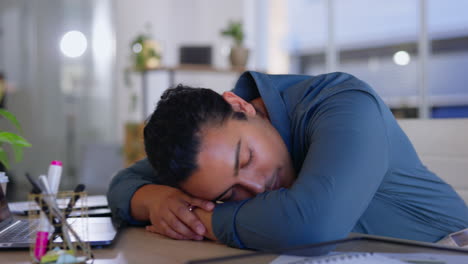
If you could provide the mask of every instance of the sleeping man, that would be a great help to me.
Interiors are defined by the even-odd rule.
[[[343,238],[353,232],[430,242],[435,242],[448,234],[468,227],[468,208],[451,187],[422,164],[409,140],[399,126],[388,108],[374,90],[361,80],[344,73],[333,73],[316,76],[294,75],[269,75],[256,72],[246,72],[241,76],[232,92],[225,92],[222,96],[209,89],[180,86],[167,90],[145,126],[144,137],[147,158],[122,171],[113,180],[108,191],[108,199],[115,218],[132,225],[147,225],[147,230],[176,239],[212,239],[233,247],[256,249],[276,249]]]

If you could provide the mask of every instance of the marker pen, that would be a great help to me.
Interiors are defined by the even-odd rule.
[[[41,193],[44,195],[52,195],[53,193],[50,186],[50,182],[47,176],[45,175],[40,175],[39,178],[39,183],[42,188],[43,192]]]
[[[49,208],[51,213],[56,217],[58,217],[61,223],[62,227],[62,237],[64,241],[70,249],[75,249],[68,234],[69,227],[66,222],[66,220],[61,213],[61,212],[51,191],[47,177],[44,174],[39,177],[39,184],[41,187],[43,195],[44,194],[43,199]],[[49,223],[44,224],[52,229],[48,233],[53,233],[54,227]],[[40,231],[48,230],[45,228]],[[37,237],[40,236],[38,232]],[[71,232],[75,232],[72,229]]]
[[[40,215],[39,225],[37,230],[36,237],[34,253],[35,257],[39,260],[46,254],[49,238],[49,231],[51,231],[53,227],[50,224],[48,220],[46,215],[41,210]],[[40,175],[39,178],[40,185],[42,185],[43,190],[42,194],[48,196],[46,195],[50,195],[50,190],[48,180],[45,175]]]
[[[51,188],[49,184],[48,177],[44,175],[40,175],[39,178],[39,183],[44,191],[42,192],[43,196],[44,202],[49,203],[56,203],[55,198],[55,194],[52,193]],[[54,230],[54,228],[52,224],[48,223],[48,221],[45,221],[44,225],[49,227],[48,228],[49,233],[53,232]],[[47,205],[50,207],[48,204]]]
[[[57,160],[53,160],[55,161],[52,161],[49,167],[48,173],[48,177],[49,184],[51,191],[54,195],[56,195],[58,191],[60,183],[62,171],[62,162]]]
[[[48,244],[49,236],[49,224],[47,218],[43,212],[41,212],[40,215],[40,220],[38,229],[36,235],[35,247],[34,252],[35,257],[39,260],[46,254]]]

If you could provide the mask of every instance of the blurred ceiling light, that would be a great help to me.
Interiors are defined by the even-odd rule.
[[[60,48],[63,54],[68,57],[75,58],[79,57],[83,55],[87,48],[87,40],[85,36],[82,32],[78,31],[70,31],[63,35],[63,36],[60,42]]]
[[[393,60],[395,64],[403,66],[408,65],[411,59],[409,53],[405,51],[399,51],[395,53],[393,57]]]

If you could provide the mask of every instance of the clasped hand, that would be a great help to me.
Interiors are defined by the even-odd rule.
[[[152,224],[146,227],[146,231],[154,232],[174,239],[185,240],[203,240],[204,236],[207,231],[206,227],[202,223],[197,215],[189,209],[191,205],[207,211],[212,211],[214,208],[214,202],[204,200],[192,197],[178,189],[166,186],[158,186],[159,189],[152,202],[148,206],[149,219]]]

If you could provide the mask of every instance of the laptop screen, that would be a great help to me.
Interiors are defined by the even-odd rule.
[[[11,222],[9,221],[5,221],[7,220],[11,220],[12,218],[8,205],[6,198],[3,192],[2,188],[0,188],[0,226],[6,222]]]

